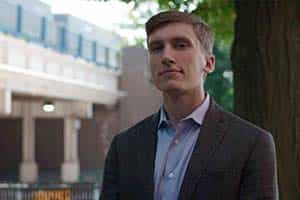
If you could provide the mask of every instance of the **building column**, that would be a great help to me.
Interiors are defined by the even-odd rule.
[[[34,117],[32,116],[31,107],[31,103],[24,103],[23,106],[23,113],[22,132],[23,130],[22,137],[22,162],[20,166],[20,180],[23,182],[33,182],[37,181],[38,177],[38,170],[37,165],[35,161],[35,128]]]
[[[80,169],[79,165],[78,152],[78,129],[79,131],[81,125],[80,120],[74,117],[68,116],[64,118],[64,161],[62,165],[61,173],[61,177],[63,182],[77,182],[79,179]]]
[[[7,89],[1,89],[0,87],[0,114],[6,114],[6,115],[11,113],[12,109],[12,97],[11,90]]]

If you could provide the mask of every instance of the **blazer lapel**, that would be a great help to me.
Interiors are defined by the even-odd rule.
[[[138,131],[139,136],[138,134],[139,150],[138,154],[139,164],[139,169],[137,169],[137,173],[140,173],[141,180],[143,184],[144,186],[145,184],[147,194],[145,194],[145,199],[153,200],[154,186],[153,176],[154,174],[155,156],[156,152],[157,134],[157,129],[159,118],[159,114],[157,113],[151,117],[146,121],[145,125],[140,127]]]
[[[201,172],[207,168],[208,162],[213,156],[217,147],[221,142],[224,135],[225,130],[224,121],[222,116],[222,112],[218,106],[211,97],[211,103],[203,122],[203,126],[201,128],[199,136],[192,155],[190,159],[180,191],[179,198],[181,200],[186,200],[190,199],[196,186],[198,181],[201,176]]]

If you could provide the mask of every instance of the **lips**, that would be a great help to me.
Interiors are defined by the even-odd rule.
[[[183,73],[183,71],[178,69],[165,69],[167,70],[163,70],[158,72],[158,76],[160,76],[170,73]]]

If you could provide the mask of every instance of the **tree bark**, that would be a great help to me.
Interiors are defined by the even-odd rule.
[[[280,194],[280,199],[287,200],[300,200],[300,65],[300,0],[243,0],[235,1],[235,3],[236,18],[235,27],[235,36],[232,51],[232,62],[234,74],[234,109],[237,114],[268,130],[273,134],[277,150],[277,162],[279,178]]]

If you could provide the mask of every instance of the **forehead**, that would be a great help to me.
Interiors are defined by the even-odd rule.
[[[175,38],[185,38],[195,42],[198,41],[197,37],[195,33],[192,25],[190,24],[179,22],[173,22],[175,23],[170,23],[163,26],[159,28],[149,35],[148,40],[148,42],[149,44],[154,41],[162,41],[169,40]]]

